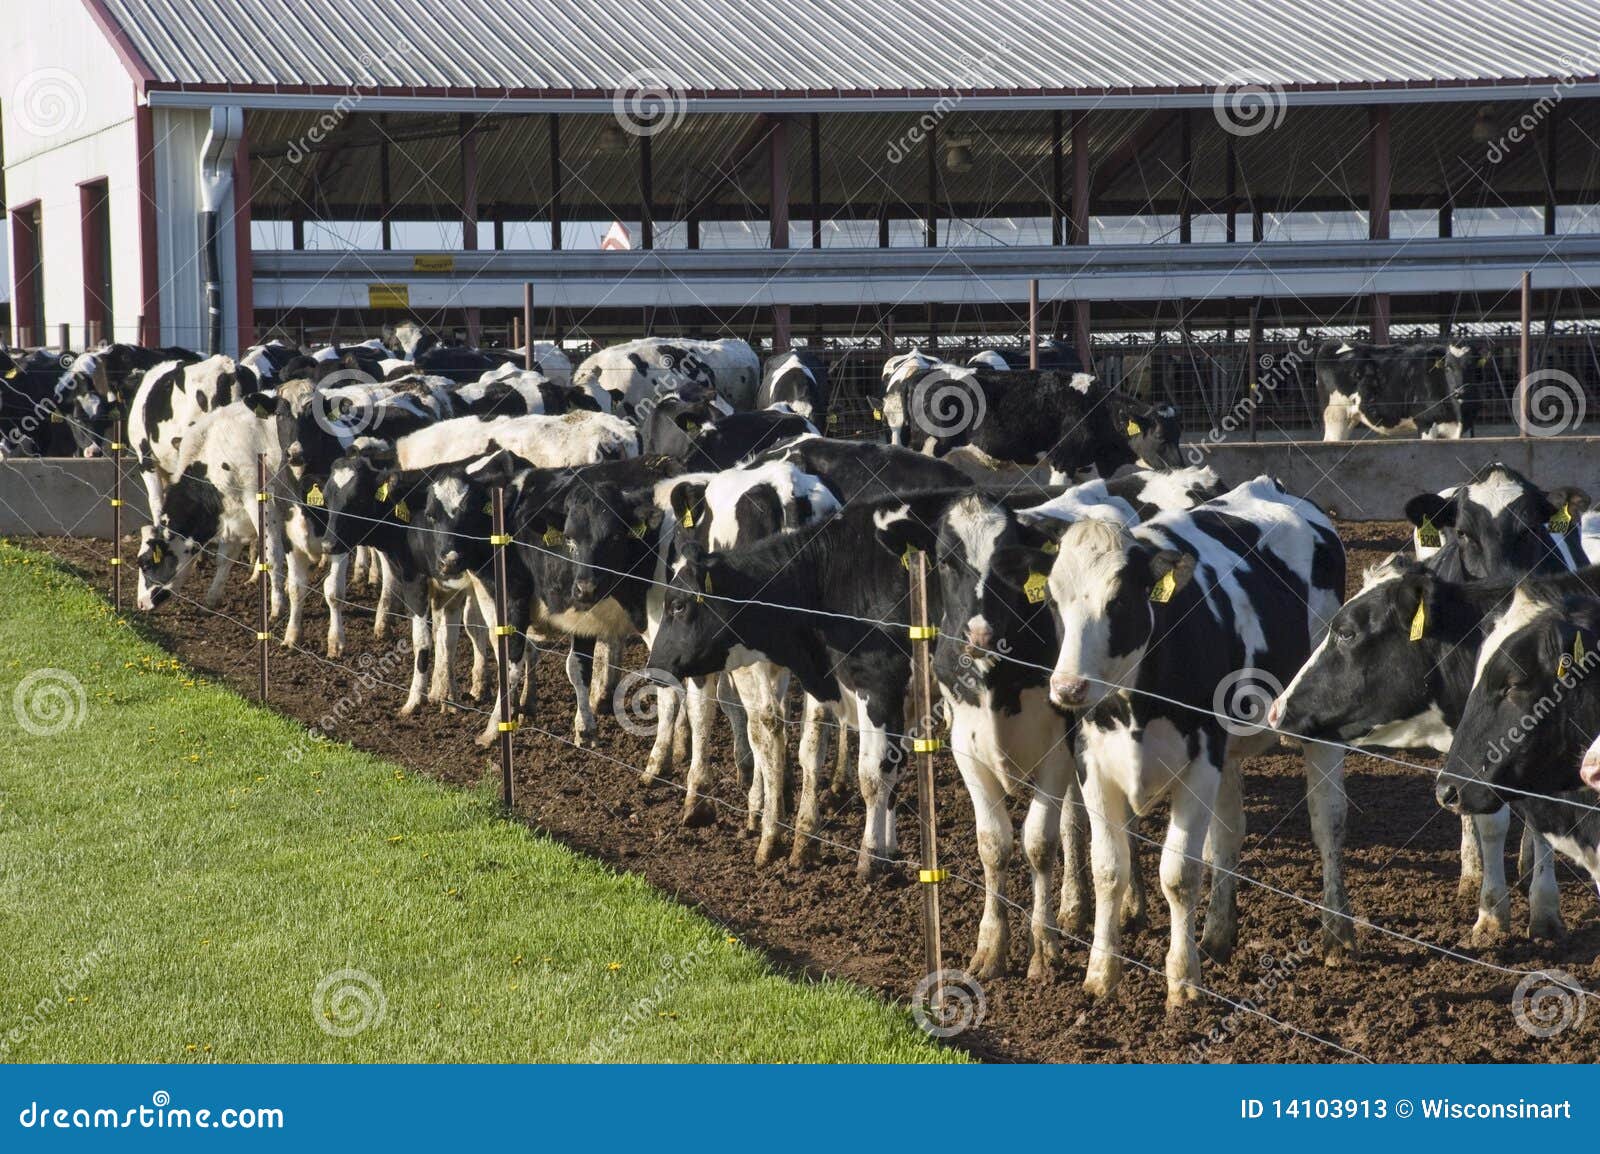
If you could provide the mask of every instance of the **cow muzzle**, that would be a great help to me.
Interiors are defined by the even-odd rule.
[[[439,567],[441,575],[447,577],[453,577],[459,575],[461,568],[461,558],[459,552],[455,550],[448,550],[439,557]]]
[[[1586,752],[1580,767],[1580,779],[1591,789],[1600,790],[1600,742],[1597,742]]]
[[[984,650],[993,650],[995,646],[995,635],[991,626],[981,619],[974,619],[966,625],[966,638],[969,645],[974,648]]]
[[[1087,679],[1057,672],[1051,674],[1049,686],[1050,698],[1056,706],[1066,709],[1078,709],[1083,707],[1088,700],[1090,686]]]

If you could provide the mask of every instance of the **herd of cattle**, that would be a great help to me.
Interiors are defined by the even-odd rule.
[[[888,435],[878,442],[827,438],[831,395],[823,363],[800,352],[760,360],[744,341],[640,340],[602,350],[575,367],[554,345],[522,353],[450,347],[408,325],[380,340],[308,351],[275,342],[236,359],[114,345],[63,363],[51,353],[0,361],[9,383],[46,373],[56,421],[33,421],[33,452],[61,433],[92,454],[121,418],[153,511],[137,554],[140,609],[175,601],[202,554],[217,561],[206,604],[255,545],[259,459],[270,474],[262,575],[289,614],[283,644],[299,646],[311,574],[323,566],[329,657],[345,653],[347,589],[355,577],[377,586],[376,634],[406,619],[415,662],[402,713],[492,696],[491,637],[509,637],[508,694],[522,717],[533,714],[538,652],[563,637],[576,708],[571,742],[592,746],[628,645],[643,638],[656,711],[645,782],[681,766],[685,824],[714,821],[708,744],[719,710],[731,721],[759,862],[813,860],[822,789],[842,790],[850,734],[864,813],[857,870],[863,878],[897,861],[895,798],[909,737],[937,719],[974,805],[987,896],[970,972],[983,979],[1004,971],[1011,950],[1006,877],[1015,839],[1007,799],[1026,801],[1021,843],[1032,875],[1029,976],[1043,976],[1059,960],[1061,931],[1094,930],[1085,986],[1106,996],[1122,974],[1121,932],[1142,916],[1146,896],[1133,848],[1142,814],[1170,804],[1158,878],[1173,915],[1167,970],[1169,1007],[1198,996],[1202,954],[1226,958],[1237,939],[1238,860],[1245,829],[1242,760],[1289,740],[1306,760],[1306,797],[1322,873],[1322,952],[1332,964],[1356,946],[1341,868],[1348,813],[1342,766],[1348,746],[1447,751],[1436,798],[1462,816],[1462,883],[1479,888],[1478,936],[1510,931],[1505,846],[1513,808],[1523,817],[1534,937],[1562,934],[1552,846],[1600,880],[1600,686],[1584,680],[1600,659],[1600,535],[1581,488],[1544,489],[1497,463],[1456,487],[1409,502],[1415,547],[1373,569],[1347,602],[1345,550],[1327,514],[1265,475],[1228,487],[1207,467],[1180,468],[1178,412],[1116,393],[1070,363],[1028,371],[989,351],[960,366],[917,352],[890,359],[871,402]],[[911,652],[907,570],[914,550],[929,558],[939,718],[908,717]],[[1459,405],[1467,349],[1446,349],[1439,362],[1458,420],[1418,410],[1414,424],[1443,436],[1471,428]],[[1339,403],[1370,411],[1372,351],[1328,347],[1327,364],[1351,368]],[[454,660],[464,638],[473,655],[470,690],[457,692]],[[502,621],[492,574],[499,545],[509,549]],[[490,508],[503,492],[509,542],[493,539]],[[789,783],[790,730],[799,729],[797,789]],[[1210,898],[1198,940],[1194,923],[1207,866]],[[1009,466],[1045,464],[1049,485]]]

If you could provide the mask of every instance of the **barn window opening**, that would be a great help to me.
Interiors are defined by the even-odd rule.
[[[111,232],[108,181],[103,178],[80,185],[80,205],[82,221],[82,265],[84,293],[84,312],[88,345],[114,339],[113,324]]]

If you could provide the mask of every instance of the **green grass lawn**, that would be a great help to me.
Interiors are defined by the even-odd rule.
[[[0,1061],[920,1061],[958,1058],[926,1041],[905,1013],[844,984],[791,982],[708,921],[668,901],[649,887],[497,817],[492,796],[454,791],[345,746],[305,746],[303,729],[194,676],[114,616],[102,597],[40,555],[0,542]]]

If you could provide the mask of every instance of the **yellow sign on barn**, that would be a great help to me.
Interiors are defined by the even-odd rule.
[[[416,254],[413,259],[413,267],[415,272],[454,272],[454,254],[445,254]]]
[[[368,303],[370,308],[378,309],[387,308],[409,308],[409,286],[405,284],[368,284]]]

